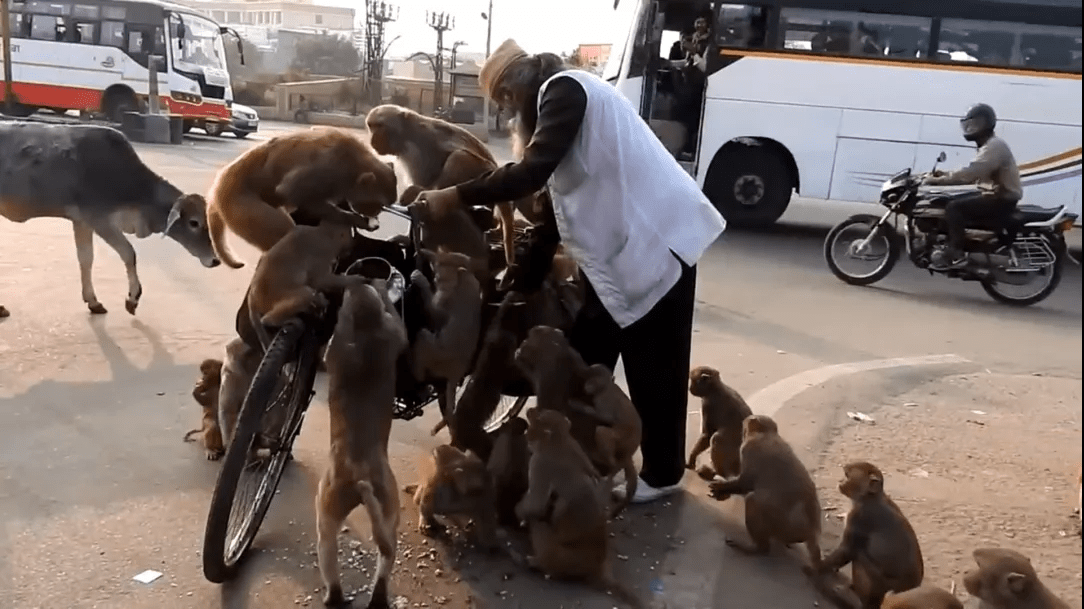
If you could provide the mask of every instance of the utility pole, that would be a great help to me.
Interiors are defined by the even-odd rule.
[[[2,29],[3,48],[2,55],[4,68],[4,110],[5,114],[12,115],[14,112],[14,96],[12,86],[11,41],[11,36],[9,6],[10,0],[0,0],[0,29]]]
[[[449,72],[453,72],[457,66],[457,51],[460,46],[465,46],[467,43],[463,41],[456,41],[452,46],[451,50]],[[450,108],[453,104],[453,98],[454,88],[450,87],[448,98],[448,105]],[[451,78],[454,79],[454,74]]]
[[[437,104],[443,100],[443,78],[444,74],[443,65],[443,41],[444,33],[454,29],[454,17],[451,16],[444,12],[438,13],[427,11],[426,13],[427,25],[436,31],[437,37],[437,46],[436,53],[434,57],[435,85],[434,92],[434,112],[437,108]]]
[[[488,60],[490,54],[491,48],[492,20],[493,1],[489,0],[488,7],[488,11],[482,15],[487,22],[487,30],[485,50],[485,59]],[[490,100],[487,94],[483,91],[483,123],[485,126],[485,133],[488,139],[490,109]]]
[[[379,104],[382,98],[382,77],[384,56],[391,44],[384,45],[384,37],[386,24],[397,20],[399,15],[399,8],[383,1],[368,0],[366,7],[366,19],[367,23],[366,40],[366,55],[365,59],[367,83],[371,105]]]

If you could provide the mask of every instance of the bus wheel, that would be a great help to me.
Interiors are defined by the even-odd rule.
[[[764,228],[772,225],[784,212],[789,204],[793,187],[793,178],[787,165],[779,155],[762,146],[750,147],[743,146],[717,156],[711,165],[705,186],[705,193],[728,222],[735,227],[752,228]]]
[[[186,134],[190,132],[193,126],[192,121],[186,120],[182,122],[182,133]]]
[[[111,122],[117,123],[121,123],[124,114],[128,112],[139,112],[139,104],[134,94],[130,89],[119,88],[108,91],[107,92],[102,102],[102,111]]]

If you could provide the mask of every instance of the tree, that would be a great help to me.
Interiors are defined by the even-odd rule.
[[[311,74],[319,74],[343,76],[354,75],[360,67],[360,55],[355,46],[347,39],[325,34],[302,38],[296,43],[293,67]]]
[[[259,48],[247,39],[241,38],[244,60],[244,64],[241,63],[241,56],[238,50],[236,42],[232,37],[227,37],[223,40],[225,48],[226,60],[231,80],[235,84],[239,81],[247,81],[255,79],[261,71],[261,56]]]
[[[583,58],[578,48],[571,53],[566,56],[566,62],[570,65],[574,67],[585,67],[589,65],[587,61]]]

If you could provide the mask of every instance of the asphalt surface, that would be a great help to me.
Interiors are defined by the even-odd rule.
[[[220,587],[204,581],[199,567],[205,516],[218,467],[180,437],[199,422],[199,410],[189,395],[201,359],[218,356],[232,333],[233,317],[257,257],[252,249],[234,239],[234,251],[250,264],[243,270],[205,269],[176,243],[156,237],[136,242],[144,296],[134,318],[122,309],[127,284],[118,256],[96,239],[95,288],[110,314],[92,318],[82,302],[70,223],[40,219],[24,224],[0,223],[0,300],[13,314],[0,327],[0,607],[141,608],[277,608],[318,604],[312,499],[316,481],[326,463],[327,433],[322,381],[280,490],[239,581]],[[987,370],[1081,378],[1081,279],[1078,267],[1069,267],[1059,291],[1043,304],[1020,311],[993,303],[977,285],[931,277],[902,262],[886,280],[870,288],[854,288],[837,281],[826,269],[820,249],[829,226],[863,206],[798,202],[775,230],[759,232],[728,231],[701,261],[694,363],[718,367],[727,381],[747,396],[782,379],[823,366],[876,359],[953,353]],[[722,531],[741,530],[729,507],[704,500],[703,486],[695,480],[685,496],[654,506],[634,508],[615,526],[616,575],[647,595],[651,589],[672,608],[729,607],[812,607],[814,599],[791,558],[749,559],[723,548]],[[606,597],[523,574],[491,559],[445,559],[443,584],[422,574],[417,552],[403,558],[393,587],[410,606],[460,606],[468,593],[477,607],[611,607]],[[250,141],[189,136],[183,146],[139,146],[143,159],[182,189],[203,192],[220,166],[269,133],[289,127],[269,124]],[[413,482],[419,463],[438,440],[427,435],[436,418],[431,413],[416,421],[395,423],[391,451],[400,485]],[[783,424],[805,448],[816,439],[808,430],[822,413],[808,403],[800,416]],[[164,575],[148,585],[132,577],[149,568]],[[365,584],[368,576],[360,572],[345,575],[347,587]],[[401,221],[383,218],[382,235],[403,229]],[[366,526],[357,538],[365,552],[372,548]],[[700,420],[692,412],[688,428],[697,429]],[[434,594],[439,586],[447,585],[447,599]],[[402,529],[411,529],[412,519],[404,514]]]

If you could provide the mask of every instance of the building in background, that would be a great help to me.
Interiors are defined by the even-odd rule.
[[[355,10],[351,8],[314,4],[312,0],[178,0],[184,4],[210,17],[222,25],[234,27],[240,32],[243,26],[247,29],[257,28],[268,30],[286,29],[343,35],[353,38],[355,27]]]
[[[582,61],[585,65],[593,68],[600,69],[605,65],[609,58],[611,50],[611,44],[580,44],[577,49],[577,53]]]

